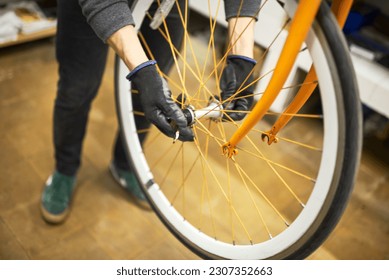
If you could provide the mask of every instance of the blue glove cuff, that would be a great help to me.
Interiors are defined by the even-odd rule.
[[[226,58],[229,60],[230,59],[240,59],[251,63],[255,65],[256,65],[257,61],[254,59],[246,56],[240,55],[230,55]]]
[[[147,61],[143,63],[142,63],[133,69],[126,77],[130,82],[132,78],[137,72],[138,72],[142,69],[149,66],[157,64],[158,63],[154,60],[149,60],[151,61]]]

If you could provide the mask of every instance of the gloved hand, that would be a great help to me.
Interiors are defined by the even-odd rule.
[[[141,104],[143,108],[146,118],[152,123],[162,132],[169,137],[175,138],[177,128],[179,132],[179,140],[184,141],[194,141],[194,136],[193,131],[188,126],[187,121],[182,111],[176,103],[171,99],[171,92],[168,87],[167,83],[158,73],[156,66],[156,61],[148,61],[141,64],[131,71],[129,75],[126,77],[138,91]]]
[[[242,120],[245,116],[247,111],[251,108],[253,101],[253,96],[254,86],[252,85],[246,88],[246,86],[253,82],[253,76],[251,73],[256,63],[254,59],[245,56],[235,55],[231,55],[227,57],[227,64],[223,71],[220,82],[221,96],[224,109],[229,110],[235,110],[238,112],[227,112],[223,115],[223,119],[228,120],[232,119],[236,121]],[[231,98],[237,91],[243,89],[244,89],[233,97]],[[230,101],[226,100],[230,98],[232,99]]]

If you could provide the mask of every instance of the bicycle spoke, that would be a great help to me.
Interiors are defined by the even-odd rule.
[[[184,169],[185,165],[186,164],[182,164],[181,169],[181,174],[182,178],[181,182],[178,186],[178,188],[175,195],[173,197],[171,201],[172,206],[173,205],[178,195],[182,190],[183,192],[183,198],[185,198],[185,185],[186,181],[190,175],[193,170],[195,165],[200,158],[200,156],[198,155],[191,165],[188,171],[186,173]],[[184,156],[183,146],[182,144],[182,148],[180,151],[181,157],[185,157]],[[182,162],[185,162],[183,158],[181,158]],[[183,207],[185,207],[185,202],[184,200]],[[184,213],[183,217],[185,218],[185,210]]]
[[[153,136],[151,139],[150,135],[147,135],[148,139],[147,137],[147,141],[144,145],[143,143],[143,148],[147,150],[149,148],[153,146],[158,139],[163,137],[162,134],[158,133],[154,135]]]
[[[273,165],[275,165],[294,174],[295,174],[312,182],[315,182],[315,179],[300,172],[280,163],[275,162],[267,158],[259,151],[257,146],[251,139],[248,135],[246,138],[249,142],[251,146],[255,148],[255,153],[250,151],[246,148],[244,148],[240,146],[237,147],[239,150],[255,157]],[[321,149],[312,146],[301,143],[296,142],[294,143],[304,146],[308,147],[313,150],[319,150]],[[264,132],[262,130],[256,129],[255,128],[251,131],[256,132],[263,134],[262,133]],[[235,124],[227,121],[227,123],[237,126],[236,122]]]
[[[146,134],[150,132],[152,130],[149,128],[145,129],[138,129],[136,130],[137,134]]]
[[[272,238],[272,235],[270,231],[268,226],[265,221],[263,215],[259,209],[257,204],[255,201],[251,191],[250,191],[248,186],[241,171],[241,167],[238,165],[237,165],[236,161],[233,160],[235,167],[238,172],[245,187],[250,196],[250,198],[255,207],[256,212],[260,219],[260,220],[265,228],[265,229],[269,236],[269,238]],[[227,161],[229,161],[228,158]]]
[[[160,182],[160,187],[163,187],[169,175],[175,173],[175,170],[173,170],[174,163],[175,163],[181,151],[182,147],[182,145],[181,145],[179,150],[175,155],[171,161],[165,173]],[[157,162],[163,158],[161,157],[160,159],[155,162]],[[172,204],[173,204],[172,200],[171,203]]]
[[[281,113],[271,112],[267,112],[266,115],[281,115],[297,117],[306,118],[318,119],[322,119],[324,117],[320,114],[311,114],[295,113],[296,114],[288,113]]]
[[[203,83],[202,79],[199,75],[195,73],[194,69],[190,66],[186,59],[185,55],[181,54],[174,46],[175,45],[171,45],[171,49],[175,58],[175,60],[176,70],[180,80],[181,85],[179,86],[178,87],[177,83],[174,83],[171,78],[168,77],[162,73],[165,78],[170,82],[173,82],[173,84],[176,88],[180,89],[180,92],[186,94],[184,95],[188,98],[188,102],[191,102],[192,98],[196,98],[197,94],[191,95],[189,95],[187,90],[183,85],[184,83],[180,68],[178,67],[179,63],[178,62],[177,57],[180,58],[186,69],[190,71],[193,76],[199,83],[199,84],[203,84],[203,88],[208,94],[209,92],[209,98],[213,96],[212,92]],[[158,28],[158,30],[163,37],[164,37],[166,41],[170,42],[170,37],[160,28]],[[146,15],[151,18],[151,17],[150,13]],[[190,40],[187,41],[190,42]]]
[[[252,241],[252,239],[245,226],[240,216],[234,206],[229,199],[227,194],[223,188],[221,183],[218,177],[210,164],[199,147],[199,146],[196,142],[196,149],[197,147],[199,153],[204,161],[205,165],[207,169],[211,174],[212,178],[215,180],[217,188],[221,191],[222,196],[230,206],[234,214],[234,215],[238,220],[240,224],[246,233],[250,241]],[[196,139],[195,142],[197,141]]]
[[[294,174],[306,179],[307,180],[313,182],[311,183],[315,183],[316,180],[315,179],[300,172],[283,164],[275,162],[262,156],[249,151],[245,149],[240,148],[240,150],[245,152],[253,156],[266,162],[279,167]]]
[[[224,142],[224,139],[222,138],[220,138],[214,135],[211,131],[212,130],[207,129],[203,123],[201,122],[197,122],[198,126],[196,126],[195,131],[196,129],[202,131],[206,134],[207,134],[218,143],[218,146],[220,143],[220,146],[223,140]]]
[[[259,194],[263,197],[266,202],[274,211],[278,216],[282,219],[286,226],[289,226],[290,224],[286,219],[278,210],[274,205],[261,190],[257,185],[256,183],[252,181],[251,177],[241,168],[240,169],[240,170],[255,188]]]
[[[185,28],[184,31],[184,44],[189,44],[190,52],[191,50],[191,55],[193,59],[197,72],[197,76],[200,77],[201,77],[201,73],[198,60],[193,47],[187,28]],[[188,0],[186,0],[185,3],[185,8],[186,6],[185,12],[185,16],[182,15],[182,11],[180,6],[176,0],[176,5],[178,9],[178,11],[181,21],[184,26],[187,26],[188,12]]]
[[[158,68],[158,70],[159,72],[167,81],[181,92],[182,92],[185,90],[173,80],[166,74],[164,73]],[[151,51],[149,46],[142,33],[140,32],[138,32],[138,34],[145,48],[147,53],[151,58],[151,59],[155,60],[155,58]],[[156,66],[158,67],[158,65]]]
[[[322,152],[322,148],[319,148],[311,145],[305,144],[301,142],[297,141],[287,138],[279,136],[278,135],[279,140],[281,140],[292,143],[293,144],[298,145],[305,148],[319,152]]]
[[[159,163],[160,164],[163,159],[167,157],[167,155],[171,154],[173,149],[176,148],[172,145],[168,146],[165,151],[161,153],[161,154],[154,162],[150,164],[150,168],[152,169],[156,167]],[[177,156],[180,152],[180,150],[179,151],[178,149],[174,158],[178,157]],[[180,146],[180,149],[182,148],[182,143]],[[174,162],[173,160],[172,162]]]
[[[214,219],[213,210],[211,206],[211,201],[209,191],[209,186],[206,174],[206,168],[202,159],[201,162],[201,169],[203,181],[201,191],[201,202],[200,207],[201,211],[200,230],[203,228],[204,216],[204,199],[205,191],[207,196],[208,209],[210,213],[210,216],[213,233],[214,238],[216,238],[216,229]],[[206,160],[208,158],[209,140],[209,135],[207,134],[206,138],[204,152]],[[197,135],[197,131],[195,131],[196,136]]]
[[[210,26],[210,34],[207,46],[207,49],[205,57],[205,61],[203,65],[203,68],[201,77],[202,81],[204,81],[204,79],[208,58],[211,52],[212,44],[214,36],[214,33],[216,25],[216,20],[217,14],[219,10],[221,1],[219,0],[218,1],[216,11],[216,16],[212,17],[209,18],[210,23],[209,28]],[[208,0],[208,13],[211,14],[212,14],[212,12],[210,6],[210,1]],[[202,84],[200,84],[200,88],[195,92],[200,92],[204,84],[203,82]],[[215,64],[213,70],[216,71]],[[214,20],[212,19],[215,18]]]

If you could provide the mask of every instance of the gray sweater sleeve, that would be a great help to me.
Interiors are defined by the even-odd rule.
[[[95,32],[100,39],[104,42],[115,32],[121,28],[127,25],[134,25],[134,20],[131,11],[129,7],[128,0],[79,0],[79,3],[82,9],[82,11],[88,22]]]
[[[227,21],[229,18],[238,17],[253,17],[257,19],[257,14],[259,10],[261,2],[261,0],[224,0],[224,5],[225,9],[226,19]]]
[[[127,25],[135,25],[134,20],[127,0],[79,0],[82,11],[88,22],[101,40],[105,42],[114,32]],[[227,20],[232,17],[256,17],[260,6],[261,0],[224,0],[225,11]]]

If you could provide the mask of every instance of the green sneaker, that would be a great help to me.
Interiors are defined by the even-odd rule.
[[[46,183],[42,194],[41,201],[41,212],[44,219],[45,220],[50,223],[60,223],[64,221],[67,216],[69,212],[69,208],[76,180],[75,176],[67,176],[55,171],[48,179]]]
[[[137,180],[135,176],[132,172],[118,168],[116,167],[114,163],[110,163],[109,169],[112,175],[116,182],[130,193],[132,197],[138,205],[142,208],[147,210],[151,210],[150,204],[149,203],[141,189]]]

